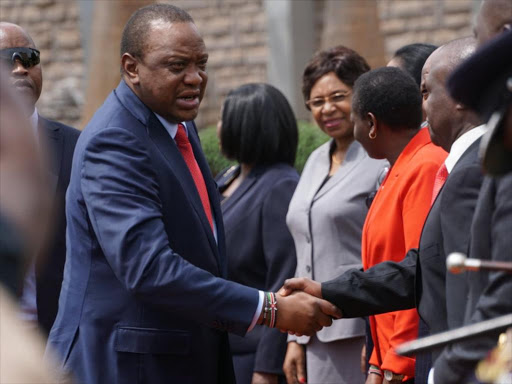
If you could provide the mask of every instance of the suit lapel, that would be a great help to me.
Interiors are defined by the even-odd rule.
[[[168,162],[172,171],[176,176],[190,201],[205,231],[211,246],[215,254],[217,259],[219,259],[217,245],[207,218],[198,192],[191,174],[179,150],[173,140],[154,114],[150,114],[148,122],[148,132],[150,137],[154,143]],[[207,181],[208,177],[204,177],[210,199],[212,195],[211,186],[209,187]],[[191,139],[189,129],[189,139],[196,155],[197,152]],[[200,166],[204,176],[204,170]]]
[[[316,193],[314,200],[316,200],[327,193],[330,190],[339,183],[343,181],[353,170],[356,166],[364,157],[364,150],[358,142],[354,141],[349,147],[346,154],[344,159],[338,170],[326,183],[321,190]],[[330,161],[329,156],[325,156],[327,164],[327,170],[330,166]],[[327,176],[328,170],[326,174]]]
[[[230,210],[241,197],[245,195],[248,190],[253,186],[257,179],[256,175],[259,171],[257,169],[254,169],[250,172],[249,176],[244,179],[238,188],[234,191],[232,195],[223,202],[223,211],[226,212]]]
[[[332,140],[320,148],[317,158],[315,162],[313,162],[311,170],[308,174],[311,179],[309,186],[306,186],[307,189],[306,200],[308,208],[315,197],[319,189],[329,172],[330,163],[329,162],[329,153]]]
[[[46,144],[48,149],[50,160],[49,178],[48,179],[50,189],[54,195],[57,189],[57,185],[58,185],[62,159],[63,146],[64,142],[61,132],[58,126],[45,119],[38,115],[38,125],[39,139],[40,143]]]
[[[470,145],[455,164],[451,172],[449,173],[447,178],[445,182],[441,187],[433,203],[432,202],[432,206],[434,206],[439,198],[447,182],[449,182],[450,175],[459,167],[461,167],[467,163],[465,162],[469,162],[472,161],[468,158],[474,153],[477,152],[480,145],[481,138],[478,138],[475,142]]]
[[[221,271],[225,274],[227,272],[225,260],[220,256],[224,255],[224,233],[222,216],[219,193],[217,185],[212,177],[210,169],[202,150],[196,128],[193,122],[186,123],[190,143],[191,143],[196,160],[201,171],[207,190],[213,215],[213,219],[215,223],[217,231],[217,241],[215,241],[210,225],[206,216],[194,183],[194,189],[201,207],[203,227],[206,227],[208,238],[212,247],[216,250],[215,254],[219,263]]]

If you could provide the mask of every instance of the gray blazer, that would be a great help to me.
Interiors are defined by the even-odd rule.
[[[309,278],[322,282],[335,278],[351,268],[361,268],[361,240],[362,230],[368,209],[366,203],[367,196],[376,190],[386,171],[388,161],[371,159],[361,145],[355,141],[349,146],[345,158],[338,171],[323,185],[330,168],[330,151],[332,140],[317,148],[309,157],[289,206],[287,217],[287,224],[294,239],[297,256],[296,276]],[[325,328],[316,334],[321,342],[327,342],[365,335],[364,320],[356,318],[335,321],[331,327]],[[304,344],[309,342],[309,337],[300,337],[297,342]]]

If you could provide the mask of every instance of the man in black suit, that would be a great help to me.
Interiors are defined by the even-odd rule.
[[[283,295],[298,288],[332,302],[340,308],[345,318],[359,317],[400,310],[416,308],[432,334],[462,325],[465,293],[465,279],[447,274],[445,260],[451,252],[465,252],[469,243],[470,225],[483,177],[477,155],[480,138],[484,131],[476,114],[449,98],[445,83],[448,75],[455,67],[473,53],[476,42],[471,38],[464,38],[449,43],[439,48],[429,57],[423,69],[421,89],[428,121],[433,142],[450,152],[445,162],[448,174],[446,181],[434,202],[423,229],[419,248],[410,250],[401,263],[385,262],[364,271],[353,269],[335,279],[321,284],[307,279],[291,279],[284,284]],[[384,373],[389,382],[398,382],[402,379],[388,371]],[[424,377],[416,377],[417,382],[425,382],[427,370],[425,366],[421,371]]]
[[[485,45],[450,77],[448,86],[453,97],[478,112],[488,124],[488,131],[484,141],[486,145],[483,160],[484,168],[488,174],[484,178],[472,224],[469,257],[477,259],[512,262],[512,256],[512,176],[512,148],[506,145],[507,130],[512,130],[512,56],[503,53],[512,51],[512,31],[508,31],[489,44]],[[512,275],[502,272],[467,272],[468,300],[466,306],[464,324],[471,324],[512,313]],[[490,334],[467,341],[454,344],[445,348],[434,367],[434,383],[461,383],[474,369],[478,361],[485,358],[489,350],[496,346],[497,334]]]
[[[39,253],[35,265],[35,279],[32,268],[28,273],[22,299],[25,315],[32,320],[37,320],[39,324],[47,334],[50,330],[56,317],[66,252],[65,235],[66,222],[64,208],[66,191],[69,181],[72,158],[79,131],[63,124],[45,119],[39,115],[35,106],[41,92],[42,84],[42,74],[39,56],[39,52],[30,36],[19,25],[3,22],[0,25],[0,56],[10,69],[10,79],[14,88],[24,102],[24,109],[38,142],[45,145],[49,152],[50,164],[47,181],[54,195],[54,220],[52,224],[54,228],[54,233],[51,237],[47,248]]]

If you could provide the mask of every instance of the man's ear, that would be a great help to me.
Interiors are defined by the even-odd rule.
[[[377,134],[377,132],[379,128],[378,121],[374,114],[370,112],[367,113],[367,118],[369,125],[369,132],[372,136]]]
[[[463,104],[457,103],[455,106],[456,110],[459,111],[463,111],[467,109]]]
[[[125,79],[131,83],[131,84],[135,85],[139,84],[138,65],[138,61],[132,55],[128,53],[124,53],[121,59],[121,64],[124,74]]]

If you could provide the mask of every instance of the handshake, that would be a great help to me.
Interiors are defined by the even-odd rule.
[[[310,336],[323,328],[332,324],[333,319],[340,319],[342,316],[341,312],[335,305],[322,299],[321,286],[319,282],[304,278],[295,278],[286,280],[282,288],[273,296],[267,293],[270,301],[266,299],[257,324],[265,324],[279,329],[283,332],[287,332],[299,336],[306,335]],[[272,320],[266,320],[272,317]]]

